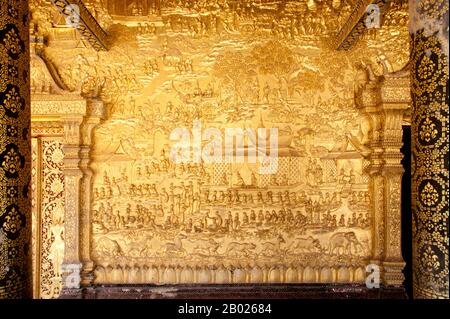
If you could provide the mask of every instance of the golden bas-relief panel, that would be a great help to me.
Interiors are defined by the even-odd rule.
[[[335,52],[329,45],[330,39],[349,13],[353,1],[332,1],[320,3],[313,1],[84,1],[113,39],[109,52],[99,52],[68,42],[58,46],[55,38],[46,50],[47,57],[58,67],[62,79],[70,90],[80,91],[86,96],[99,96],[108,108],[108,118],[94,129],[91,162],[93,177],[91,216],[91,256],[95,264],[95,283],[172,283],[365,282],[365,269],[373,256],[374,220],[367,168],[372,129],[368,118],[354,100],[355,93],[368,77],[398,70],[408,61],[408,33],[405,25],[397,24],[380,28],[377,38],[365,38],[353,51]],[[252,158],[251,147],[264,143],[268,148]],[[266,159],[276,153],[276,160],[268,170]],[[232,152],[226,147],[231,139]]]
[[[291,46],[275,40],[250,40],[241,36],[217,43],[187,39],[180,43],[191,42],[188,53],[163,57],[146,63],[159,64],[150,76],[151,83],[140,90],[142,96],[134,96],[119,102],[113,110],[112,118],[96,130],[94,155],[95,169],[93,217],[93,254],[98,266],[97,282],[135,281],[124,276],[139,276],[138,272],[147,267],[155,270],[140,280],[155,282],[246,282],[249,275],[255,282],[315,280],[316,274],[312,272],[298,279],[298,267],[342,265],[342,279],[353,280],[353,271],[364,266],[370,254],[371,237],[369,207],[368,180],[363,170],[362,143],[356,112],[352,108],[351,87],[345,87],[345,80],[351,83],[351,74],[329,74],[325,63],[326,55],[318,48]],[[244,157],[244,163],[206,163],[202,161],[179,163],[172,162],[169,154],[174,142],[169,139],[172,129],[185,127],[190,130],[189,138],[194,139],[199,127],[195,120],[200,120],[203,136],[206,129],[212,127],[221,129],[225,141],[225,128],[278,128],[278,168],[271,174],[260,174],[259,162],[253,164]],[[331,280],[334,275],[330,271],[321,275],[324,281]],[[204,270],[195,277],[193,270],[198,267]],[[242,146],[246,148],[248,140],[244,138]],[[208,139],[202,139],[202,146],[208,143]],[[341,85],[332,82],[340,79]]]

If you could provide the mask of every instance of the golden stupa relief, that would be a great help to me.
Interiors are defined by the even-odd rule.
[[[94,51],[72,28],[66,28],[55,10],[42,4],[33,14],[36,25],[34,34],[47,34],[50,40],[41,54],[58,75],[66,95],[80,95],[87,99],[100,99],[106,108],[106,118],[93,129],[90,167],[93,173],[90,200],[90,255],[95,265],[95,283],[158,283],[333,282],[364,282],[366,267],[373,258],[376,224],[373,193],[368,169],[374,136],[381,134],[363,105],[367,97],[360,95],[368,82],[402,69],[408,61],[407,7],[394,2],[386,14],[383,27],[366,35],[351,51],[335,51],[330,41],[351,13],[354,1],[85,1],[86,6],[111,38],[109,51]],[[261,174],[260,162],[226,160],[208,163],[202,160],[175,163],[170,155],[175,142],[169,137],[174,129],[186,129],[193,140],[195,123],[200,123],[202,134],[210,128],[217,129],[224,140],[227,128],[244,129],[278,129],[277,170],[270,174]],[[61,231],[56,223],[51,229],[55,242],[50,246],[52,260],[57,260]],[[200,136],[202,148],[209,142],[204,135]]]

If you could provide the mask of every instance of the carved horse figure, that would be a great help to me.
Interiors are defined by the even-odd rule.
[[[183,246],[182,240],[187,238],[186,235],[182,234],[178,234],[174,239],[174,241],[173,242],[169,242],[165,244],[165,254],[183,254],[186,252]]]

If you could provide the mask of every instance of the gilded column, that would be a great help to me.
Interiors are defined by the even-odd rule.
[[[372,224],[374,233],[372,250],[373,250],[372,258],[370,263],[380,265],[384,250],[385,209],[383,204],[385,195],[383,190],[385,186],[382,172],[383,158],[382,160],[383,150],[381,137],[382,135],[382,116],[379,105],[380,99],[379,79],[373,79],[367,83],[361,93],[360,103],[364,107],[364,111],[370,119],[371,131],[370,141],[369,145],[371,152],[368,158],[370,164],[367,169],[367,172],[370,176],[370,185],[369,183],[371,198],[371,212],[373,220]]]
[[[91,225],[91,205],[92,201],[91,199],[93,180],[92,181],[93,173],[91,165],[91,154],[93,142],[92,135],[95,128],[105,117],[105,108],[102,101],[94,98],[87,99],[87,115],[82,126],[82,134],[81,159],[80,167],[83,173],[83,177],[81,181],[81,204],[80,237],[80,255],[83,266],[81,277],[81,284],[84,286],[88,286],[92,284],[94,279],[94,264],[91,258],[91,239],[90,237],[92,232]]]
[[[80,167],[81,159],[81,136],[80,127],[83,121],[83,114],[64,115],[64,132],[65,136],[64,140],[63,149],[65,154],[64,161],[64,171],[66,191],[65,196],[65,242],[64,261],[62,266],[63,284],[63,289],[80,289],[82,264],[80,256],[80,198],[81,182],[83,173]]]
[[[0,277],[0,298],[28,298],[32,296],[31,281],[32,277],[31,268],[31,201],[29,192],[31,155],[30,132],[29,38],[28,0],[0,0],[0,7],[0,133]]]
[[[415,1],[410,0],[411,59],[412,63],[411,82],[411,90],[413,105],[411,125],[412,139],[412,202],[413,224],[413,285],[415,298],[449,298],[449,273],[448,269],[449,261],[449,178],[448,163],[449,159],[448,88],[448,0]]]
[[[404,276],[402,272],[405,265],[402,255],[401,246],[401,181],[404,170],[401,163],[403,156],[401,152],[403,131],[402,126],[405,114],[411,103],[410,92],[409,70],[406,66],[404,70],[384,75],[381,85],[381,104],[383,124],[383,133],[381,138],[383,149],[383,163],[382,174],[384,178],[384,205],[385,209],[384,214],[385,225],[382,281],[385,286],[401,287],[404,280]]]

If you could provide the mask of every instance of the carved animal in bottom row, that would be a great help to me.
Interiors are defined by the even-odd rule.
[[[256,248],[256,245],[252,243],[243,243],[231,242],[228,246],[226,250],[226,255],[234,257],[247,256],[251,255],[252,251]]]
[[[329,254],[333,254],[335,253],[339,255],[342,254],[352,254],[352,247],[353,245],[355,255],[361,250],[363,250],[363,246],[358,240],[354,232],[340,232],[331,236],[329,242]]]
[[[96,249],[100,254],[115,257],[123,256],[124,255],[122,250],[118,242],[107,237],[101,237],[97,242],[97,249]]]
[[[354,232],[340,232],[331,236],[329,240],[328,253],[340,255],[345,254],[357,254],[365,249]],[[293,253],[318,252],[323,250],[318,239],[310,236],[306,238],[298,237],[294,240],[285,251]],[[116,257],[124,256],[123,250],[117,241],[106,237],[102,237],[97,241],[96,250],[99,254],[107,256]],[[224,254],[233,257],[249,256],[255,252],[256,246],[254,243],[246,243],[232,242],[228,244]],[[194,252],[206,255],[216,255],[221,244],[212,239],[198,239],[200,240],[190,241]],[[182,241],[188,237],[183,234],[179,234],[174,238],[173,242],[168,242],[163,246],[165,254],[174,255],[182,255],[187,253]],[[283,236],[279,235],[274,242],[266,242],[261,245],[260,253],[264,256],[273,256],[282,252],[281,245],[285,243]],[[142,247],[130,246],[130,251],[127,251],[127,255],[133,255],[146,256],[143,252],[147,248],[148,240]]]
[[[133,257],[146,257],[151,251],[151,245],[152,237],[149,237],[145,239],[146,240],[136,242],[132,242],[128,243],[127,248],[126,246],[127,255]]]
[[[307,252],[313,253],[311,252],[320,252],[322,249],[321,245],[318,239],[316,239],[311,236],[310,236],[306,238],[298,237],[294,239],[294,240],[289,247],[288,251],[295,253],[300,252],[302,253]]]
[[[201,239],[193,242],[193,250],[198,253],[208,255],[212,255],[218,252],[217,251],[217,250],[220,246],[221,245],[212,239],[204,240],[205,239]]]
[[[165,251],[164,249],[165,254],[183,254],[186,252],[183,246],[182,240],[187,238],[186,235],[182,234],[180,234],[175,237],[173,242],[169,242],[165,244]]]
[[[281,244],[285,243],[286,242],[283,237],[284,236],[278,235],[275,242],[264,242],[261,248],[261,254],[264,256],[273,256],[281,253]]]

